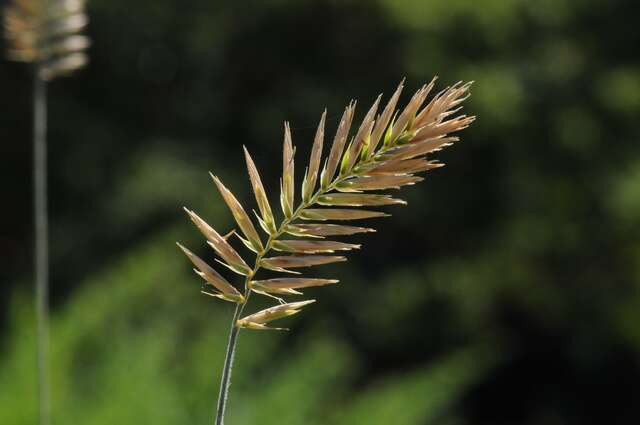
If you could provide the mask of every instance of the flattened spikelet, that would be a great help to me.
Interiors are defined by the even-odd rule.
[[[241,293],[227,281],[210,266],[199,257],[183,246],[179,243],[177,243],[178,246],[193,263],[197,267],[196,272],[199,275],[219,291],[218,297],[227,301],[236,302],[241,302],[244,298]]]
[[[434,97],[430,103],[420,112],[416,118],[416,127],[421,127],[432,123],[442,119],[442,115],[448,111],[453,109],[466,99],[466,95],[473,82],[462,84],[459,82],[450,87],[447,88]]]
[[[276,230],[275,225],[275,220],[258,171],[246,147],[243,147],[245,155],[245,159],[251,183],[261,216],[261,220],[265,223],[267,233],[274,234]]]
[[[433,161],[428,161],[422,157],[417,159],[408,159],[406,160],[400,159],[384,162],[379,166],[371,170],[366,172],[365,176],[394,175],[399,175],[412,174],[429,170],[441,167],[444,164]]]
[[[416,92],[408,104],[394,123],[390,138],[391,141],[396,140],[407,127],[410,122],[414,120],[417,111],[424,101],[429,91],[428,86],[424,86]]]
[[[222,183],[217,177],[211,174],[211,176],[220,193],[235,219],[242,232],[257,252],[258,251],[262,250],[263,246],[260,238],[250,218],[242,206],[233,194]]]
[[[361,227],[333,224],[298,224],[286,226],[286,232],[295,236],[306,237],[318,237],[322,238],[326,236],[338,236],[351,235],[361,233],[375,232],[375,229]]]
[[[302,278],[276,278],[274,279],[252,281],[251,286],[254,291],[256,290],[266,292],[270,294],[293,295],[301,295],[303,294],[295,289],[322,286],[338,283],[338,280],[334,279]]]
[[[475,119],[475,117],[468,117],[463,115],[450,120],[442,122],[434,122],[423,127],[418,131],[414,142],[419,142],[423,140],[431,138],[438,135],[454,133],[462,130],[468,127]]]
[[[316,301],[314,300],[309,300],[305,301],[282,304],[263,310],[238,320],[237,326],[260,330],[262,329],[285,330],[282,328],[271,328],[264,326],[265,324],[275,320],[299,313],[300,309],[305,306]]]
[[[323,195],[318,198],[318,204],[329,206],[379,206],[401,204],[406,204],[406,202],[402,200],[393,198],[389,195],[375,194],[343,193],[330,193],[332,194]]]
[[[372,218],[388,216],[388,214],[376,211],[371,211],[355,209],[336,209],[327,208],[323,209],[306,209],[300,214],[300,218],[306,220],[316,220],[320,221],[331,220],[352,220]]]
[[[333,241],[303,240],[279,240],[273,242],[273,249],[280,251],[303,254],[332,253],[336,251],[346,251],[354,249],[359,249],[361,245]]]
[[[433,138],[411,144],[400,146],[390,152],[391,158],[397,160],[414,158],[434,152],[438,151],[445,147],[451,146],[455,142],[459,140],[457,137],[440,137],[438,138]]]
[[[281,185],[281,204],[283,212],[286,218],[290,218],[293,213],[294,191],[294,151],[289,124],[285,122],[285,132],[283,154],[283,173]]]
[[[345,110],[339,124],[328,159],[322,173],[322,186],[327,187],[330,181],[334,176],[338,163],[343,151],[348,135],[353,117],[355,106],[355,102],[352,102]]]
[[[367,147],[367,150],[370,142],[370,137],[375,121],[374,119],[382,96],[380,94],[365,116],[350,148],[346,158],[347,164],[343,172],[350,171],[357,160],[363,148]]]
[[[259,284],[266,287],[283,288],[302,288],[316,286],[322,286],[340,282],[336,279],[303,278],[275,278],[273,279],[256,281],[252,281],[252,284]]]
[[[264,258],[260,261],[260,265],[270,270],[279,271],[283,269],[308,267],[346,261],[346,257],[340,256],[308,255],[303,255],[299,256],[293,255],[291,256],[279,256]]]
[[[405,185],[412,185],[425,179],[421,177],[406,175],[392,175],[390,176],[359,177],[344,182],[337,186],[338,191],[354,192],[374,190],[399,189]]]
[[[215,250],[218,255],[226,261],[224,265],[228,267],[232,270],[242,275],[247,275],[251,270],[244,260],[240,256],[223,237],[196,214],[186,208],[184,209],[194,223],[207,239],[210,246]]]
[[[385,131],[394,112],[397,103],[404,86],[404,80],[402,80],[383,111],[381,115],[377,118],[371,137],[369,152],[369,157],[372,156],[381,138]]]
[[[321,119],[316,132],[312,149],[310,156],[309,166],[303,183],[303,198],[305,202],[308,202],[311,196],[316,184],[320,163],[324,139],[325,124],[327,111],[326,108],[321,117]]]

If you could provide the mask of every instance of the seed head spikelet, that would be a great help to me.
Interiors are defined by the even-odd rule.
[[[316,133],[312,149],[310,156],[309,165],[303,181],[302,188],[304,202],[308,202],[310,199],[316,184],[323,146],[326,116],[326,108],[321,117]]]
[[[374,154],[383,134],[388,127],[389,121],[391,118],[403,89],[404,85],[404,80],[402,80],[388,102],[380,116],[376,120],[370,139],[370,145],[368,153],[368,159]]]
[[[262,258],[258,264],[262,267],[270,270],[296,274],[300,274],[300,272],[290,271],[289,268],[299,268],[308,267],[346,261],[346,257],[342,256],[307,255],[293,255],[289,256],[278,256]]]
[[[199,257],[183,246],[178,243],[178,245],[181,249],[193,263],[196,267],[195,272],[218,291],[217,292],[216,296],[224,300],[234,302],[241,302],[243,298],[242,294],[217,272]]]
[[[322,188],[325,189],[327,188],[334,175],[345,145],[351,125],[356,104],[352,101],[345,109],[341,119],[327,160],[321,174]]]
[[[265,329],[284,330],[284,328],[272,328],[265,326],[265,324],[277,319],[293,315],[299,313],[301,308],[316,301],[314,300],[308,300],[299,302],[281,304],[258,312],[238,320],[237,326],[252,329],[261,330]]]
[[[258,171],[246,147],[243,147],[248,171],[251,182],[258,207],[261,215],[257,217],[263,230],[268,234],[273,234],[276,232],[275,221],[267,196]]]
[[[292,140],[289,123],[285,123],[284,130],[283,164],[283,172],[281,184],[281,206],[286,219],[290,219],[293,213],[294,193],[294,158],[295,150],[292,143]]]
[[[221,263],[225,266],[235,272],[241,275],[248,275],[251,271],[251,269],[237,252],[229,243],[226,238],[222,237],[217,231],[210,226],[196,214],[185,207],[185,210],[191,219],[201,232],[207,238],[207,242],[226,263]]]
[[[84,66],[87,62],[88,58],[85,52],[90,44],[89,38],[81,34],[88,22],[88,18],[85,12],[85,0],[14,0],[5,8],[4,19],[5,32],[9,47],[8,54],[9,59],[17,61],[35,64],[38,75],[44,80],[50,80],[59,76],[66,75]]]
[[[400,83],[382,111],[378,113],[381,97],[377,97],[352,136],[351,133],[356,103],[351,101],[342,114],[326,158],[322,160],[325,135],[326,111],[321,115],[297,201],[295,195],[295,149],[289,123],[284,124],[284,134],[280,199],[283,217],[279,223],[275,218],[257,169],[246,147],[244,151],[250,181],[256,200],[258,222],[267,234],[266,242],[261,239],[249,216],[233,194],[213,175],[214,182],[233,215],[243,237],[237,235],[256,256],[253,267],[217,232],[192,211],[185,209],[227,268],[245,276],[244,292],[240,292],[202,260],[185,248],[180,247],[196,266],[199,275],[216,290],[220,298],[237,303],[241,314],[252,292],[278,299],[280,304],[236,320],[236,327],[251,329],[279,329],[266,326],[268,322],[295,314],[313,301],[288,303],[275,296],[300,296],[299,289],[334,284],[337,280],[298,276],[265,279],[255,277],[263,269],[283,273],[300,275],[299,270],[344,261],[346,257],[334,254],[361,248],[358,244],[326,239],[376,231],[371,228],[340,224],[334,222],[369,219],[388,216],[386,212],[363,208],[407,204],[386,192],[415,184],[423,180],[419,173],[442,167],[442,163],[431,159],[432,154],[458,141],[452,134],[466,128],[475,118],[458,114],[462,102],[467,98],[471,83],[457,83],[441,91],[427,102],[427,97],[435,85],[435,78],[415,92],[405,107],[398,111],[397,106],[405,81]]]
[[[290,224],[284,227],[284,231],[290,235],[304,237],[323,238],[327,236],[344,236],[363,233],[375,232],[375,229],[343,225],[315,223],[317,224]]]
[[[248,248],[256,252],[258,252],[263,249],[262,242],[249,216],[233,194],[227,189],[217,177],[211,174],[213,180],[235,219],[239,227],[247,239],[243,239],[238,235]]]

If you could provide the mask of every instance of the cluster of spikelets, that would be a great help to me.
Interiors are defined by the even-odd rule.
[[[4,21],[6,37],[9,43],[9,58],[16,61],[32,63],[36,64],[39,77],[45,80],[50,80],[56,77],[68,74],[84,66],[89,61],[85,52],[90,43],[89,39],[80,33],[88,24],[88,18],[85,12],[85,0],[15,0],[5,8]]]
[[[234,217],[240,231],[222,236],[194,212],[184,209],[218,255],[220,264],[245,277],[244,291],[240,292],[209,265],[182,245],[178,244],[196,267],[194,271],[205,280],[203,293],[238,304],[241,313],[252,291],[278,299],[278,305],[237,320],[235,326],[252,329],[278,329],[265,326],[271,321],[297,313],[315,300],[288,303],[277,296],[301,295],[299,289],[336,283],[338,280],[300,277],[284,277],[260,280],[255,277],[260,269],[299,275],[295,269],[345,261],[345,257],[334,254],[338,251],[357,249],[360,245],[324,239],[328,237],[344,236],[375,231],[373,229],[326,222],[366,219],[387,216],[383,212],[361,209],[354,207],[374,207],[407,203],[387,194],[369,192],[396,189],[424,180],[415,174],[437,168],[444,164],[425,158],[430,154],[450,145],[459,139],[449,135],[467,127],[475,118],[455,114],[461,109],[460,105],[468,96],[469,84],[458,83],[440,92],[422,107],[436,80],[417,90],[403,111],[395,111],[403,87],[401,83],[383,110],[378,113],[381,96],[377,98],[353,136],[349,138],[356,102],[350,103],[344,111],[327,158],[320,169],[324,140],[326,111],[321,117],[300,192],[300,202],[295,207],[294,164],[294,149],[289,125],[285,123],[280,203],[284,218],[277,223],[255,164],[245,147],[245,158],[259,213],[254,211],[258,222],[268,239],[264,242],[246,211],[234,196],[217,177],[212,175],[214,182]],[[227,240],[234,234],[250,250],[257,255],[251,267]],[[286,255],[269,255],[273,249]],[[296,237],[287,240],[287,235]]]

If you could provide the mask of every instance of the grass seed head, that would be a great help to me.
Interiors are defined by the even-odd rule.
[[[322,113],[315,135],[306,171],[302,180],[299,204],[295,199],[295,150],[289,124],[285,122],[284,131],[280,201],[285,218],[277,223],[255,164],[245,147],[244,152],[249,176],[259,212],[254,211],[259,224],[268,235],[267,242],[262,242],[251,219],[234,195],[214,176],[214,181],[241,231],[235,233],[239,240],[257,256],[251,268],[230,243],[192,211],[185,210],[221,259],[216,261],[245,277],[244,294],[240,293],[208,265],[184,248],[185,252],[196,266],[198,272],[214,290],[207,294],[244,304],[251,292],[277,299],[280,304],[237,320],[237,326],[249,329],[275,329],[267,326],[270,321],[298,313],[302,307],[313,301],[289,303],[275,296],[301,295],[299,289],[337,283],[332,279],[306,278],[297,270],[345,261],[346,257],[329,254],[361,248],[359,244],[330,240],[326,237],[341,237],[376,231],[371,228],[339,224],[334,222],[370,219],[388,216],[386,212],[361,207],[371,208],[407,204],[402,200],[393,197],[387,192],[421,182],[424,178],[416,174],[439,168],[445,165],[432,159],[432,155],[458,141],[458,137],[451,135],[468,127],[476,118],[460,114],[461,104],[469,95],[470,83],[458,83],[446,88],[427,101],[428,96],[435,84],[435,78],[415,92],[405,107],[398,111],[397,105],[405,82],[400,83],[382,111],[378,113],[382,97],[377,97],[352,136],[351,131],[356,104],[352,101],[345,109],[340,120],[328,155],[322,160],[327,110]],[[266,279],[255,278],[262,269],[298,276]],[[298,239],[285,239],[285,233]],[[274,250],[288,255],[273,255]]]

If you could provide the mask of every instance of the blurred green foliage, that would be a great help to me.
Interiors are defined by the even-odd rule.
[[[230,312],[228,305],[218,305],[180,282],[186,280],[181,258],[166,249],[178,232],[171,230],[131,250],[131,254],[90,280],[74,294],[73,302],[55,317],[52,328],[54,420],[67,423],[98,424],[152,422],[158,424],[205,423],[210,421],[216,394],[227,320]],[[240,424],[268,423],[356,424],[361,423],[387,424],[390,420],[407,425],[444,415],[459,398],[462,391],[488,372],[495,361],[496,347],[470,347],[407,373],[377,379],[359,390],[350,389],[359,370],[355,353],[331,332],[331,326],[323,322],[308,326],[305,339],[290,341],[276,333],[247,333],[243,335],[234,376],[234,392],[228,422]],[[7,384],[0,387],[0,423],[27,424],[36,421],[35,383],[32,312],[22,300],[16,300],[12,319],[23,326],[8,337],[11,348],[0,369],[0,381]]]
[[[360,114],[382,89],[388,94],[403,76],[410,91],[437,74],[442,87],[460,79],[476,81],[465,112],[479,116],[461,143],[439,155],[448,166],[429,175],[426,183],[402,192],[410,204],[379,225],[380,232],[358,238],[364,248],[347,262],[321,271],[343,283],[309,292],[319,302],[291,321],[292,333],[242,333],[231,392],[228,424],[525,424],[637,424],[640,371],[640,208],[640,63],[633,47],[640,44],[636,21],[640,4],[631,0],[448,1],[424,0],[335,1],[247,0],[240,7],[232,2],[95,0],[90,2],[92,65],[80,75],[51,85],[51,181],[54,318],[53,329],[54,421],[74,423],[205,423],[211,420],[231,307],[198,294],[198,281],[172,242],[178,239],[212,258],[179,208],[185,203],[225,233],[232,224],[205,171],[214,170],[248,207],[253,204],[242,158],[242,143],[250,149],[268,187],[277,188],[283,120],[290,120],[299,158],[306,158],[322,107],[328,106],[329,128],[334,128],[342,107],[352,98],[358,98]],[[7,264],[2,269],[6,329],[0,344],[0,424],[32,424],[36,415],[33,329],[28,299],[30,283],[29,79],[22,66],[0,63],[0,90],[8,100],[0,105],[0,156],[6,160],[5,224],[0,247]]]

